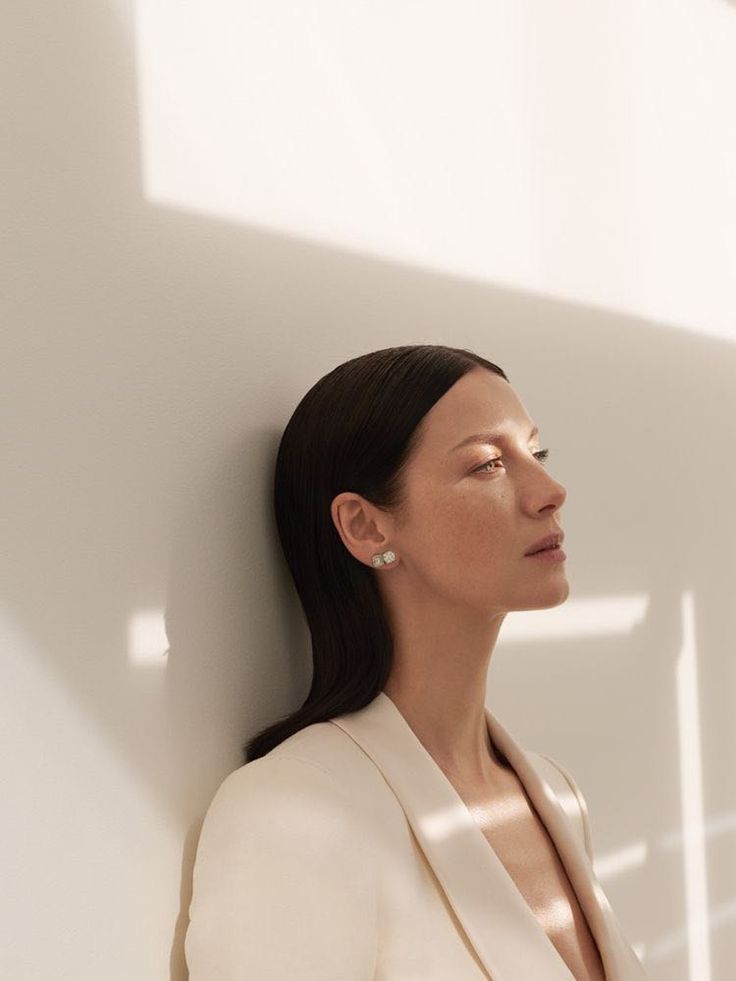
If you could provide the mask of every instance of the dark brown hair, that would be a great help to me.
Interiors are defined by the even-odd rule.
[[[438,345],[407,345],[374,351],[344,362],[322,377],[299,402],[282,435],[275,465],[274,488],[275,517],[281,545],[311,633],[313,674],[310,690],[301,707],[257,733],[244,746],[246,763],[261,757],[300,729],[364,707],[378,695],[388,680],[392,661],[392,638],[373,569],[355,559],[346,548],[331,518],[331,503],[336,495],[346,490],[360,494],[377,507],[399,513],[404,505],[404,471],[422,436],[421,421],[436,402],[466,373],[480,365],[509,381],[503,369],[469,350]]]

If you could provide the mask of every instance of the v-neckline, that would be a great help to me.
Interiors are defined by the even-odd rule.
[[[505,759],[507,764],[504,768],[513,775],[514,791],[521,792],[530,811],[538,818],[550,841],[572,890],[603,963],[603,956],[590,923],[587,912],[577,893],[574,882],[566,867],[564,858],[556,841],[526,788],[524,781],[495,739],[487,708],[485,712],[486,726],[494,752]],[[500,857],[498,852],[486,835],[481,825],[473,813],[464,796],[419,740],[420,744],[459,799],[460,803],[477,829],[484,844],[493,853],[509,883],[536,921],[554,952],[574,979],[575,977],[557,947],[547,933],[517,882]]]
[[[383,691],[362,710],[333,718],[330,722],[343,729],[376,764],[397,798],[424,853],[474,948],[494,981],[511,981],[519,974],[519,950],[523,950],[525,977],[529,981],[575,981],[575,978],[455,787],[415,734],[396,705]],[[539,775],[518,744],[486,707],[486,721],[492,744],[500,750],[533,805],[555,847],[599,951],[607,977],[614,977],[610,942],[615,923],[608,918],[606,895],[596,889],[583,848],[571,832],[571,826],[551,786]]]
[[[538,821],[554,852],[583,918],[605,973],[605,964],[601,950],[584,904],[579,897],[574,881],[566,867],[564,858],[557,843],[527,790],[522,779],[494,741],[490,725],[486,716],[487,728],[495,753],[507,760],[504,767],[506,784],[499,784],[502,796],[510,788],[512,803],[522,797],[524,804],[536,826]],[[476,817],[464,791],[460,791],[440,766],[440,770],[456,792],[471,818],[475,823],[487,846],[494,852],[519,895],[537,920],[552,946],[568,968],[572,972],[556,945],[545,929],[539,917],[527,899],[515,876],[509,870],[505,862],[485,831],[481,822]],[[479,810],[483,805],[482,795],[479,799]],[[491,807],[498,798],[491,797]]]

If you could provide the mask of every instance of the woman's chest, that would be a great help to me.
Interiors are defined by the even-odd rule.
[[[513,775],[504,785],[490,792],[464,791],[460,795],[489,843],[538,921],[577,981],[607,981],[597,945],[553,841],[517,777]]]

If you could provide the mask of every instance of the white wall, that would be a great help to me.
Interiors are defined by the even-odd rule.
[[[736,834],[734,752],[734,457],[736,146],[732,118],[736,5],[730,0],[665,3],[395,2],[303,4],[158,0],[54,5],[8,0],[2,9],[3,197],[3,559],[0,743],[4,749],[0,975],[20,981],[184,981],[182,950],[192,858],[203,810],[248,736],[302,699],[309,682],[308,638],[275,535],[270,498],[274,450],[295,403],[317,378],[348,357],[391,344],[429,342],[468,345],[505,368],[552,450],[549,465],[569,490],[562,516],[572,593],[564,607],[508,617],[489,674],[489,703],[522,742],[565,761],[589,799],[600,880],[655,981],[727,981],[736,955]]]

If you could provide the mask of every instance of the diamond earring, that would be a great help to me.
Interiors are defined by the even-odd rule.
[[[390,550],[384,551],[386,552],[375,554],[372,558],[372,563],[375,568],[394,561],[396,557],[394,552]]]

